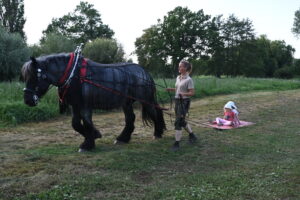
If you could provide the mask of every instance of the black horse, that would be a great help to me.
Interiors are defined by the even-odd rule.
[[[34,58],[24,64],[22,68],[22,75],[26,84],[26,88],[24,88],[24,102],[30,106],[36,106],[39,100],[48,90],[50,85],[58,86],[61,103],[72,106],[72,127],[84,137],[84,141],[80,146],[79,152],[93,149],[95,146],[95,138],[101,138],[101,134],[94,126],[92,120],[92,109],[102,109],[107,110],[122,107],[125,117],[126,124],[123,130],[114,143],[128,143],[134,130],[135,115],[133,111],[133,103],[138,100],[142,106],[142,117],[144,122],[151,125],[154,124],[154,138],[161,138],[165,127],[166,129],[162,111],[157,102],[155,84],[151,76],[139,65],[130,63],[112,64],[100,64],[84,58],[80,56],[78,63],[73,53],[68,54],[67,53],[56,54]]]

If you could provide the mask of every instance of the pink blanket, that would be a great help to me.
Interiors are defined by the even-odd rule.
[[[225,125],[219,126],[216,124],[208,123],[204,125],[207,125],[209,127],[211,127],[217,129],[225,130],[230,129],[238,128],[247,126],[255,124],[253,122],[241,121],[240,122],[241,123],[240,125],[235,127],[231,126],[227,126]]]

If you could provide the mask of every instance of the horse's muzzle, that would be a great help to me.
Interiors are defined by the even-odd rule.
[[[25,88],[24,91],[24,103],[32,107],[37,105],[39,100],[39,97],[34,93]]]

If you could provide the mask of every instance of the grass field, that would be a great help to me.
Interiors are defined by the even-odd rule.
[[[33,108],[29,107],[23,103],[23,92],[24,84],[19,82],[14,82],[12,83],[0,83],[0,127],[13,126],[23,123],[46,120],[59,116],[58,107],[58,96],[56,87],[51,88],[45,96],[41,100],[38,106]],[[240,92],[259,91],[278,91],[285,90],[300,89],[300,81],[298,80],[265,79],[251,78],[225,78],[220,79],[213,77],[193,77],[196,90],[195,98],[202,98],[207,96],[211,96],[223,94],[232,94]],[[165,83],[163,79],[155,79],[156,84],[158,101],[161,104],[166,104],[170,101],[170,97],[174,94],[168,94],[165,90],[166,87],[174,87],[174,79],[165,79]]]
[[[131,141],[128,145],[114,146],[113,141],[121,131],[124,124],[123,115],[118,112],[114,112],[98,114],[94,117],[95,124],[103,134],[103,138],[97,140],[95,150],[88,153],[77,153],[78,146],[82,141],[81,136],[72,130],[69,116],[64,116],[44,122],[28,123],[14,127],[0,128],[0,199],[29,200],[92,199],[129,199],[133,200],[148,199],[168,199],[241,200],[247,199],[266,200],[295,200],[300,199],[300,131],[299,127],[300,99],[300,90],[281,91],[242,92],[235,94],[210,96],[201,98],[193,101],[190,113],[189,120],[197,123],[193,128],[200,141],[192,146],[187,144],[187,135],[184,136],[181,149],[177,152],[169,151],[174,139],[173,121],[165,114],[168,129],[161,140],[152,140],[152,128],[143,127],[138,109],[136,128]],[[200,124],[221,115],[223,105],[229,100],[235,101],[240,109],[240,119],[255,122],[253,126],[227,131],[218,131],[204,127]]]

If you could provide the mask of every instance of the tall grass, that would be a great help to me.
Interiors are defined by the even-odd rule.
[[[46,120],[59,115],[58,108],[58,100],[57,89],[53,87],[48,92],[41,100],[38,106],[34,107],[29,107],[23,103],[23,92],[24,84],[19,82],[14,82],[10,83],[0,83],[0,127],[15,125],[26,122]],[[269,79],[247,78],[240,77],[238,78],[223,78],[219,79],[214,77],[206,77],[193,77],[194,83],[195,83],[196,93],[195,98],[199,98],[205,96],[209,96],[223,94],[230,94],[242,92],[262,90],[288,90],[300,88],[300,81],[296,80]],[[165,103],[170,101],[170,96],[171,98],[175,95],[165,91],[165,87],[174,87],[175,81],[174,79],[155,79],[157,90],[158,103]]]
[[[30,107],[24,104],[23,99],[23,92],[24,84],[19,82],[15,82],[9,83],[0,83],[0,127],[7,126],[15,125],[26,122],[46,120],[54,117],[59,115],[58,108],[58,98],[56,88],[51,88],[45,96],[41,100],[38,106],[34,107]]]
[[[217,95],[224,94],[230,94],[243,92],[264,90],[265,91],[288,90],[296,89],[300,88],[300,81],[296,80],[271,79],[255,78],[246,78],[242,77],[232,78],[218,78],[206,76],[200,77],[193,77],[194,82],[195,86],[195,98],[200,98],[200,97]],[[168,101],[169,97],[167,92],[163,89],[166,87],[174,87],[175,83],[175,79],[156,79],[155,81],[157,85],[159,98],[163,101]]]

